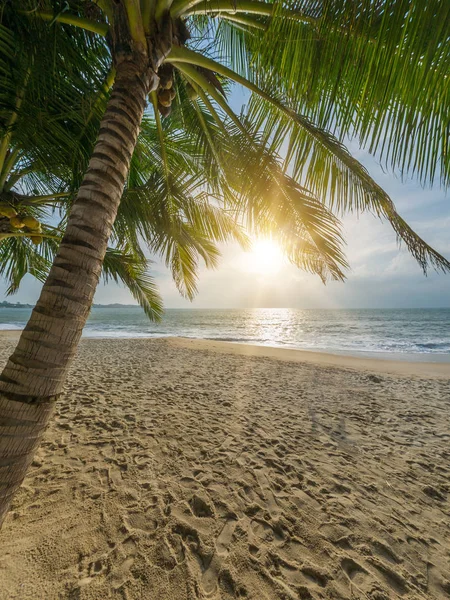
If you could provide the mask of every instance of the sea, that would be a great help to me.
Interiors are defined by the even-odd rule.
[[[150,322],[138,305],[117,307],[94,307],[84,331],[84,336],[102,338],[155,337],[177,336],[213,340],[359,356],[438,362],[450,362],[450,308],[434,309],[298,309],[276,308],[232,309],[167,309],[160,323]],[[0,329],[22,329],[32,311],[28,308],[0,308]]]

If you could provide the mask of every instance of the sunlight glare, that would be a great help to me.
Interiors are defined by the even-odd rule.
[[[261,275],[274,275],[280,271],[284,264],[284,259],[282,251],[276,242],[268,238],[259,238],[254,241],[250,252],[245,253],[244,257],[244,270]]]

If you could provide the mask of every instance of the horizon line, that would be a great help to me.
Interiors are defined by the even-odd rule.
[[[284,306],[262,306],[214,307],[210,306],[192,307],[180,307],[172,306],[164,307],[164,310],[211,310],[265,310],[435,310],[450,309],[450,305],[438,306],[397,307],[393,306],[381,307],[374,306],[370,307],[365,306],[355,307],[306,307]],[[141,308],[139,304],[122,303],[118,302],[107,303],[109,304],[99,303],[93,303],[91,308],[124,307],[137,307]],[[18,302],[0,301],[0,308],[5,305],[14,306],[20,305],[33,308],[36,305],[28,302]]]

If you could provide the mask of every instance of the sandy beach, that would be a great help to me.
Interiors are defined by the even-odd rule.
[[[448,599],[450,590],[450,364],[391,362],[186,339],[85,339],[81,346],[55,417],[0,534],[0,600],[104,600],[110,598],[157,600],[232,599],[258,600],[337,599]],[[14,347],[17,332],[0,336],[0,360],[4,363]]]

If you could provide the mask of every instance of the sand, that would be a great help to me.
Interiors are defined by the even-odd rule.
[[[442,599],[450,597],[450,365],[391,363],[190,340],[84,340],[56,415],[0,534],[0,599],[70,600],[141,599],[158,600],[231,599],[258,600],[281,599]],[[0,360],[5,361],[15,342],[14,335],[0,338]]]

